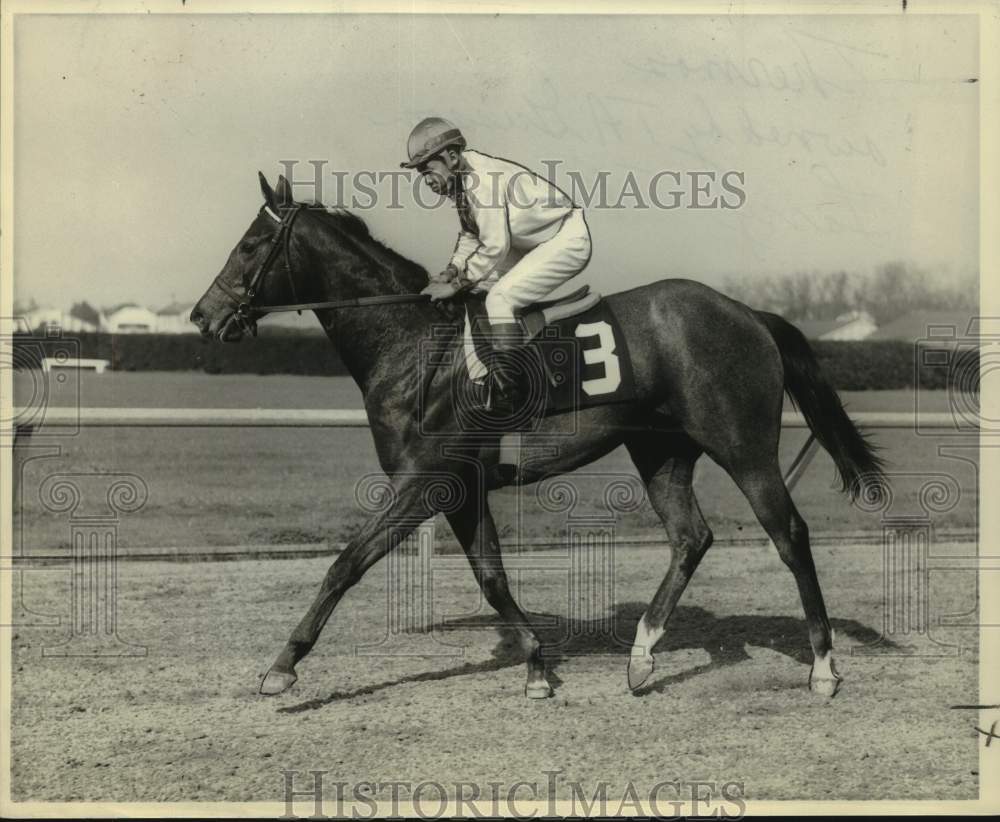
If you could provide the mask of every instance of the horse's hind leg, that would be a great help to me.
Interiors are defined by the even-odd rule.
[[[807,525],[797,510],[784,483],[777,460],[773,457],[762,466],[730,470],[731,475],[748,499],[756,516],[776,547],[780,557],[795,577],[807,622],[814,659],[808,684],[814,692],[831,697],[835,695],[842,681],[835,668],[832,653],[832,634],[811,551]]]
[[[628,668],[628,684],[633,691],[645,682],[654,669],[652,648],[664,634],[666,624],[690,579],[713,539],[696,500],[692,486],[694,466],[702,450],[683,434],[644,434],[625,443],[645,483],[650,502],[665,526],[671,551],[669,569],[638,624]]]

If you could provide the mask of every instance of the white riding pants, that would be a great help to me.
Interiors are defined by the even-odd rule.
[[[581,272],[587,265],[591,256],[591,239],[582,208],[574,208],[565,218],[557,233],[551,238],[533,248],[520,250],[512,248],[491,277],[499,275],[494,284],[484,283],[477,290],[489,289],[484,303],[490,322],[515,322],[515,310],[522,309],[544,298],[558,287]]]

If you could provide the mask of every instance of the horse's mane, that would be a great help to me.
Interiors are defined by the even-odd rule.
[[[334,227],[358,239],[370,240],[377,243],[381,248],[387,248],[373,238],[365,221],[354,213],[342,208],[331,208],[318,203],[308,203],[308,207],[314,209],[323,219]]]
[[[367,251],[389,267],[399,278],[408,291],[418,291],[426,285],[428,278],[426,269],[383,243],[371,235],[368,225],[359,215],[342,208],[332,208],[316,202],[304,204],[324,222],[335,230],[363,244]]]

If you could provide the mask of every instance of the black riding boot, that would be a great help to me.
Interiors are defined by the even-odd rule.
[[[503,325],[495,325],[491,327],[492,335],[491,345],[492,349],[489,362],[489,402],[491,415],[502,419],[513,417],[516,411],[519,392],[520,372],[518,368],[516,352],[521,343],[520,328],[516,323],[507,323]]]
[[[517,322],[491,324],[491,352],[488,363],[489,373],[487,382],[489,387],[488,404],[491,415],[501,419],[510,419],[516,415],[522,401],[523,370],[518,362],[518,350],[523,343],[523,333],[520,326]]]

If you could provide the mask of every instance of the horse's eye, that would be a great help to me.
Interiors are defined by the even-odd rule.
[[[243,254],[249,254],[253,251],[254,245],[248,241],[242,241],[239,247],[239,252]]]

